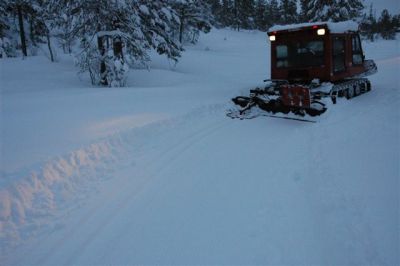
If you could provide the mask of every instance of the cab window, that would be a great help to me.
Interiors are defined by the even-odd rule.
[[[361,46],[361,42],[359,36],[357,35],[353,35],[352,38],[352,58],[353,64],[358,65],[363,63],[363,54]]]
[[[286,45],[277,45],[276,49],[277,63],[277,67],[280,68],[284,67],[288,67],[288,46]]]
[[[333,71],[336,72],[340,72],[345,71],[345,41],[344,37],[335,37],[333,40]]]
[[[276,67],[279,68],[304,67],[311,67],[320,66],[324,64],[324,44],[322,40],[318,39],[317,40],[305,41],[301,40],[301,41],[292,42],[285,44],[280,44],[276,46]]]

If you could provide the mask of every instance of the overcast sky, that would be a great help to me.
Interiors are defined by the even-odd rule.
[[[376,14],[378,17],[383,9],[388,9],[389,13],[392,14],[399,14],[400,12],[400,1],[398,0],[364,0],[364,4],[368,11],[370,3],[374,4],[373,5],[373,7],[376,11]]]

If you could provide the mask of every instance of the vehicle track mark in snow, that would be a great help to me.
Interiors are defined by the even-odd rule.
[[[144,185],[142,189],[161,178],[162,172],[171,162],[178,160],[180,156],[184,156],[185,151],[220,128],[224,127],[227,122],[226,121],[219,121],[211,126],[207,125],[208,126],[192,135],[185,138],[178,144],[171,145],[168,149],[163,151],[151,160],[145,167],[144,174],[150,175],[150,180]],[[97,228],[93,228],[82,243],[76,248],[75,252],[71,253],[70,259],[67,260],[66,265],[74,264],[80,257],[101,232],[114,221],[118,219],[118,215],[124,212],[132,202],[144,192],[142,190],[132,193],[133,188],[128,184],[120,194],[121,200],[118,200],[118,205],[115,205],[112,212],[108,216]],[[112,240],[107,242],[111,249],[113,245]],[[125,231],[121,228],[118,228],[122,235]],[[119,233],[114,234],[118,236],[113,239],[118,240]]]
[[[224,117],[211,123],[207,122],[203,127],[195,132],[190,131],[188,135],[173,141],[167,145],[163,146],[161,150],[154,153],[151,157],[147,158],[138,165],[133,166],[133,168],[127,167],[134,171],[130,175],[140,175],[132,182],[129,175],[124,177],[125,183],[121,180],[119,183],[124,184],[123,191],[108,191],[107,202],[105,202],[106,208],[112,209],[109,213],[113,214],[103,218],[99,212],[105,209],[103,205],[104,201],[101,201],[87,212],[77,221],[66,230],[63,236],[58,238],[54,245],[36,262],[40,264],[48,263],[47,259],[52,257],[59,251],[61,252],[68,241],[74,237],[81,233],[81,228],[86,225],[87,229],[85,240],[80,239],[75,241],[85,243],[81,245],[76,245],[76,250],[67,262],[68,264],[78,257],[92,241],[96,237],[97,233],[102,231],[107,225],[113,221],[118,214],[131,203],[133,199],[140,195],[140,191],[146,187],[149,182],[154,182],[153,175],[157,175],[174,160],[179,156],[183,156],[182,154],[193,145],[224,126],[230,121]],[[90,225],[90,221],[99,216],[105,221],[97,228]],[[186,126],[184,121],[184,125],[178,124],[179,127]],[[138,171],[138,167],[144,167]]]
[[[330,137],[329,126],[325,125],[318,125],[312,133],[312,140],[318,143],[328,143],[328,145],[316,145],[312,146],[311,153],[313,157],[311,167],[311,177],[317,177],[307,184],[307,189],[311,193],[304,193],[308,198],[310,205],[315,207],[315,219],[320,221],[317,227],[320,232],[321,243],[324,243],[324,256],[326,264],[332,263],[343,264],[370,264],[383,265],[384,261],[380,258],[376,244],[378,239],[373,239],[372,232],[367,218],[363,215],[365,207],[360,200],[350,194],[346,193],[344,188],[338,182],[338,171],[334,171],[342,166],[340,165],[332,165],[332,161],[329,155],[329,141]],[[341,258],[342,260],[333,262],[332,258]]]

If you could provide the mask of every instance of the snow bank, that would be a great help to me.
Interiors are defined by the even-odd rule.
[[[76,193],[89,188],[83,184],[92,181],[102,177],[95,174],[106,170],[112,164],[118,160],[118,156],[122,151],[122,146],[119,138],[114,138],[91,145],[87,147],[76,150],[64,156],[52,159],[36,170],[32,170],[28,174],[18,173],[5,177],[2,181],[3,183],[8,182],[0,187],[0,243],[3,248],[6,242],[10,245],[18,242],[21,238],[25,238],[42,225],[40,221],[46,217],[53,216],[62,203]]]
[[[356,22],[352,21],[344,21],[342,22],[322,22],[304,23],[298,24],[282,25],[278,25],[274,26],[269,29],[269,32],[288,30],[290,31],[299,30],[302,28],[307,27],[326,25],[332,34],[333,33],[342,33],[350,31],[358,31],[358,25]]]
[[[98,134],[103,137],[103,140],[71,152],[65,155],[53,158],[43,163],[39,163],[35,169],[30,168],[28,172],[21,172],[5,174],[0,182],[0,248],[9,249],[23,243],[43,230],[52,226],[57,217],[66,213],[65,208],[69,209],[75,206],[73,202],[91,195],[90,191],[96,191],[98,183],[113,176],[113,172],[119,170],[123,165],[132,163],[132,157],[138,158],[143,147],[151,147],[155,145],[169,145],[172,138],[181,140],[180,135],[185,136],[187,132],[177,133],[174,129],[188,123],[192,134],[196,134],[199,126],[195,121],[206,114],[223,112],[225,104],[216,106],[210,105],[197,108],[186,114],[171,118],[166,116],[149,114],[122,117],[95,124],[87,129],[89,134]],[[158,140],[155,144],[154,140]]]

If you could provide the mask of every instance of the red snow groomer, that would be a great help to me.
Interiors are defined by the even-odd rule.
[[[251,90],[249,96],[238,96],[231,100],[241,108],[228,111],[227,115],[232,118],[252,118],[260,115],[275,116],[279,113],[279,117],[301,119],[305,116],[318,116],[325,112],[327,103],[325,99],[330,98],[334,105],[339,97],[352,98],[369,91],[371,87],[370,81],[364,77],[377,72],[377,68],[373,60],[366,60],[362,49],[360,37],[358,33],[358,24],[350,21],[336,23],[324,22],[279,26],[274,26],[268,33],[271,46],[271,79],[264,81],[268,83],[263,89],[259,88]]]

